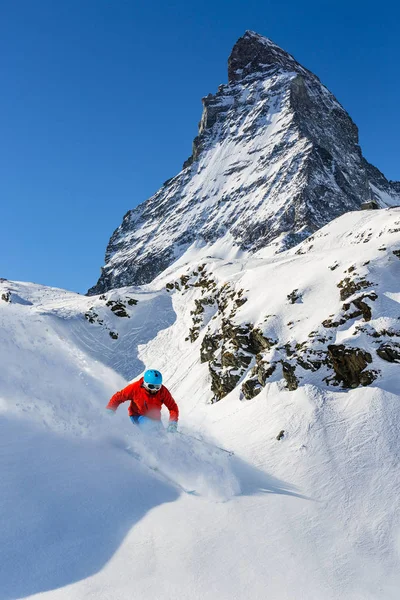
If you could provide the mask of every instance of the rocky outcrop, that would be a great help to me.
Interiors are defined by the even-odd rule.
[[[342,384],[346,388],[355,388],[360,385],[365,386],[371,384],[376,378],[376,373],[365,369],[372,361],[372,357],[370,353],[359,348],[352,348],[341,345],[328,345],[328,356],[334,370],[337,382]]]
[[[392,342],[383,342],[376,351],[379,357],[388,362],[393,363],[395,362],[398,363],[400,362],[400,343]]]
[[[277,240],[276,252],[291,247],[334,218],[348,211],[359,209],[364,203],[374,201],[379,207],[400,203],[400,185],[389,181],[363,158],[358,143],[357,127],[343,108],[315,75],[303,67],[290,55],[271,41],[249,30],[235,44],[228,62],[228,84],[219,86],[218,91],[205,97],[198,134],[193,143],[193,152],[180,173],[166,182],[154,196],[125,215],[121,224],[110,239],[100,279],[87,293],[95,294],[126,285],[148,283],[184,253],[191,244],[209,244],[228,236],[239,249],[253,252]]]
[[[297,378],[295,374],[295,367],[289,363],[283,360],[282,365],[282,370],[283,376],[286,382],[287,388],[288,390],[293,391],[297,389],[299,384],[299,380]]]
[[[212,380],[213,401],[217,402],[233,390],[241,379],[247,372],[251,364],[258,355],[260,350],[264,350],[271,347],[274,342],[265,338],[259,330],[254,328],[252,324],[242,325],[237,325],[228,319],[223,319],[220,330],[213,334],[206,334],[203,339],[200,350],[201,362],[208,362],[209,369]],[[246,398],[251,398],[262,389],[259,379],[247,382],[242,390]],[[256,371],[262,381],[261,368],[259,364],[260,371]]]
[[[352,296],[358,291],[369,288],[374,284],[370,282],[363,278],[359,278],[355,279],[347,277],[338,283],[338,287],[340,290],[340,298],[342,301],[346,300]]]
[[[105,319],[104,314],[103,307],[109,308],[112,315],[121,318],[130,318],[128,307],[132,307],[137,305],[138,301],[130,296],[107,299],[106,295],[103,294],[99,296],[96,306],[91,306],[84,314],[84,318],[91,324],[97,325],[108,331],[111,338],[117,340],[119,336],[117,332],[111,329],[108,323],[108,318]],[[102,312],[103,318],[99,317]]]
[[[302,296],[298,289],[295,289],[289,294],[287,296],[288,301],[292,304],[294,304],[302,301]]]
[[[220,284],[211,274],[208,266],[204,264],[165,285],[169,293],[191,294],[193,308],[188,311],[193,321],[186,340],[192,344],[200,338],[199,349],[201,363],[207,363],[211,380],[212,402],[218,402],[240,385],[241,398],[250,400],[258,395],[267,384],[273,381],[281,381],[288,391],[294,391],[307,380],[307,372],[320,372],[319,379],[326,385],[340,386],[347,388],[369,385],[379,376],[379,369],[372,368],[373,356],[368,350],[349,344],[334,344],[338,329],[345,325],[354,329],[353,335],[365,333],[373,339],[372,345],[377,344],[376,355],[389,362],[397,362],[399,345],[390,339],[400,335],[400,330],[392,327],[378,330],[369,324],[376,316],[374,306],[378,297],[374,284],[364,275],[359,274],[370,261],[364,261],[360,266],[352,265],[345,270],[337,285],[338,295],[342,303],[339,311],[325,319],[317,329],[309,334],[306,340],[292,339],[283,343],[266,335],[264,327],[271,315],[265,316],[263,325],[241,321],[240,308],[248,302],[247,293],[242,289],[236,290],[230,282]],[[288,304],[304,303],[302,294],[297,288],[286,296]],[[291,321],[286,324],[290,329],[296,324]],[[340,266],[336,263],[334,267],[333,272]],[[337,278],[336,272],[332,277]]]

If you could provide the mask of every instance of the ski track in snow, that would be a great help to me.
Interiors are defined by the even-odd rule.
[[[0,517],[0,600],[31,598],[55,600],[205,599],[350,600],[397,600],[400,583],[399,447],[400,406],[398,365],[373,358],[382,373],[372,386],[350,390],[322,386],[320,374],[307,372],[297,391],[288,392],[277,377],[252,401],[240,401],[238,388],[216,405],[210,405],[210,379],[207,364],[199,364],[199,348],[205,327],[195,344],[185,341],[197,290],[167,295],[165,285],[204,261],[204,250],[192,248],[150,286],[119,289],[107,295],[107,300],[134,296],[139,304],[127,308],[130,318],[118,318],[102,300],[32,284],[0,281],[0,295],[11,290],[11,303],[0,301]],[[400,236],[390,232],[400,213],[395,210],[345,214],[299,246],[276,257],[263,250],[252,257],[206,259],[216,279],[247,289],[250,300],[237,313],[241,322],[263,322],[266,313],[275,315],[263,325],[283,341],[303,339],[328,316],[340,310],[337,283],[351,265],[370,261],[365,271],[379,290],[370,323],[382,329],[399,319],[400,260],[391,252],[400,248]],[[104,407],[111,395],[139,374],[144,365],[160,368],[181,409],[181,435],[165,434],[149,438],[129,423],[124,405],[114,417],[105,414]],[[352,319],[337,329],[335,343],[364,344],[375,357],[374,339],[355,331]],[[303,303],[288,304],[285,297],[296,287],[303,289]],[[93,306],[103,323],[89,323],[82,316]],[[358,235],[372,230],[368,243],[357,243]],[[216,446],[236,451],[231,458]],[[275,440],[280,430],[286,431],[282,441]],[[182,488],[196,490],[196,495],[185,494]],[[109,330],[119,333],[116,341],[110,337]],[[340,266],[332,272],[328,267],[337,262]],[[205,443],[186,436],[204,437]]]

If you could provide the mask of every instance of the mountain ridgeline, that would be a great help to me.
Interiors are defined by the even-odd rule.
[[[273,243],[275,253],[292,247],[329,222],[346,212],[360,209],[364,203],[373,202],[381,208],[400,204],[400,183],[388,181],[382,173],[364,159],[358,141],[358,129],[344,109],[318,78],[270,40],[248,30],[236,43],[228,60],[228,84],[220,85],[216,94],[203,97],[203,112],[191,154],[180,173],[165,183],[155,195],[126,214],[122,223],[113,234],[107,247],[104,266],[97,284],[89,290],[88,295],[98,294],[120,287],[148,283],[183,255],[190,245],[205,246],[205,254],[217,254],[222,257],[225,248],[252,253]],[[218,249],[207,251],[217,241]]]

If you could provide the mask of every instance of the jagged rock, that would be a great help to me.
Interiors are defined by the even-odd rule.
[[[188,338],[185,339],[188,340],[192,343],[193,343],[198,339],[200,332],[200,327],[197,325],[193,325],[189,330],[189,334]]]
[[[11,303],[11,294],[8,290],[8,292],[2,294],[1,299],[6,302],[9,303]]]
[[[111,338],[115,340],[118,339],[118,333],[111,331],[109,331],[109,334]]]
[[[342,301],[346,300],[358,291],[372,286],[374,284],[364,279],[354,280],[348,277],[338,283],[337,286],[340,290],[340,297]]]
[[[221,361],[222,367],[232,367],[235,369],[239,369],[248,367],[252,360],[251,356],[246,355],[240,352],[233,353],[228,351],[224,351],[221,356]]]
[[[370,202],[365,202],[361,204],[360,209],[363,210],[375,210],[380,208],[379,204],[375,201],[368,201]]]
[[[288,301],[292,304],[300,302],[302,298],[302,296],[298,289],[295,289],[289,294],[287,296]]]
[[[200,350],[200,357],[201,363],[209,362],[213,360],[214,356],[214,353],[218,350],[222,336],[218,334],[216,335],[208,335],[206,334],[203,339]]]
[[[284,437],[285,431],[283,430],[282,429],[276,437],[277,440],[279,441]]]
[[[333,321],[331,317],[323,321],[322,325],[327,328],[336,328],[344,324],[349,320],[362,316],[366,322],[370,321],[372,317],[371,307],[363,300],[368,299],[375,301],[378,297],[375,292],[370,292],[372,293],[362,295],[354,299],[349,303],[344,303],[342,313]],[[353,304],[356,310],[348,312]],[[347,288],[345,293],[349,293],[353,288]]]
[[[349,304],[344,304],[343,307],[345,311],[348,311],[351,303],[358,309],[347,317],[350,318],[355,318],[359,316],[363,317],[366,322],[370,321],[372,317],[372,312],[370,306],[366,303],[364,301],[365,298],[369,298],[369,299],[374,301],[377,299],[377,295],[374,293],[370,293],[372,294],[364,295],[355,299]]]
[[[393,342],[385,342],[379,346],[379,347],[376,351],[379,357],[388,362],[400,362],[400,344]]]
[[[398,250],[393,250],[393,254],[397,257],[400,258],[400,249]]]
[[[98,314],[94,309],[92,306],[84,315],[85,319],[89,321],[88,322],[92,324],[97,323],[100,325],[103,325],[104,321],[100,319]]]
[[[250,379],[243,383],[242,388],[241,387],[244,397],[248,400],[249,400],[253,398],[259,394],[261,392],[262,388],[258,380],[252,379]]]
[[[335,373],[337,381],[345,388],[355,388],[361,385],[366,386],[373,382],[376,378],[376,374],[372,371],[365,371],[366,367],[372,362],[372,357],[370,353],[359,348],[347,347],[343,345],[328,345],[328,356]]]
[[[273,374],[276,369],[276,364],[271,364],[256,357],[257,364],[253,367],[252,372],[252,376],[256,376],[258,381],[260,385],[264,386],[269,378]]]
[[[236,297],[235,303],[237,307],[241,307],[242,306],[246,303],[248,299],[246,297],[240,298],[242,297],[238,297],[237,299]]]
[[[254,328],[250,330],[249,335],[248,345],[247,347],[248,351],[255,355],[267,349],[270,349],[276,342],[264,336],[262,332],[259,328]]]
[[[180,173],[171,179],[151,198],[127,213],[109,241],[100,278],[88,294],[99,294],[118,287],[148,283],[180,257],[192,243],[212,243],[231,235],[236,246],[251,253],[280,238],[278,250],[293,246],[331,220],[348,211],[359,209],[363,203],[374,201],[381,207],[400,203],[400,185],[389,181],[363,158],[358,143],[358,129],[347,113],[316,76],[302,66],[290,55],[271,41],[248,30],[235,44],[228,62],[229,83],[203,99],[203,112],[191,156]],[[279,128],[270,128],[271,118],[280,123]]]
[[[343,317],[342,317],[338,320],[333,320],[330,318],[327,319],[322,322],[322,325],[327,328],[336,328],[345,323],[347,319]]]
[[[208,305],[211,306],[215,303],[215,301],[213,297],[203,297],[205,298],[195,299],[195,303],[196,307],[194,311],[190,311],[192,315],[198,315],[204,313],[204,306]]]
[[[297,390],[299,382],[295,374],[295,367],[288,362],[282,361],[282,368],[283,376],[287,384],[287,388],[291,391]]]
[[[213,402],[218,402],[228,394],[235,389],[236,386],[240,379],[240,375],[234,374],[229,371],[224,373],[219,372],[211,365],[209,365],[209,370],[211,377],[212,382],[211,385],[211,389],[214,395]]]
[[[106,304],[106,306],[111,307],[111,310],[116,316],[126,318],[130,318],[129,314],[126,311],[126,306],[121,301],[117,301],[109,300]]]

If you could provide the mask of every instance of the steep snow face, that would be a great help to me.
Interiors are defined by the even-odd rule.
[[[183,256],[177,268],[173,266],[160,276],[152,285],[166,284],[178,316],[176,323],[147,345],[142,360],[147,363],[160,354],[160,348],[164,346],[162,369],[175,376],[176,362],[173,357],[180,355],[179,367],[187,354],[190,364],[196,354],[202,365],[202,388],[208,386],[207,401],[218,402],[234,393],[243,400],[253,398],[274,382],[284,389],[295,390],[307,382],[327,390],[337,387],[348,389],[374,384],[396,392],[400,358],[400,208],[375,211],[359,211],[343,215],[294,248],[276,255],[266,248],[249,257],[228,261],[213,257],[195,262],[193,253],[186,265]]]
[[[217,258],[225,251],[221,240],[205,249],[194,245],[151,284],[90,298],[33,284],[0,281],[0,540],[1,600],[31,597],[39,600],[106,599],[132,600],[132,592],[140,599],[253,599],[396,600],[400,583],[399,452],[400,402],[400,208],[344,214],[296,247],[276,255],[269,246],[251,255],[232,253],[228,259]],[[206,443],[167,434],[149,438],[131,425],[123,405],[114,417],[105,414],[104,407],[111,394],[146,367],[160,368],[181,410],[180,431],[204,438]],[[236,453],[231,458],[217,447],[227,447]]]
[[[240,250],[252,253],[279,239],[275,250],[283,250],[294,245],[331,220],[348,211],[357,209],[364,203],[374,199],[381,207],[400,203],[399,188],[366,162],[359,147],[357,127],[335,98],[321,83],[318,78],[300,65],[294,58],[267,39],[252,32],[247,32],[234,46],[228,65],[229,84],[219,86],[218,92],[203,99],[204,107],[198,134],[193,143],[193,155],[186,161],[183,171],[167,182],[152,198],[126,214],[121,225],[114,233],[107,248],[105,265],[98,283],[88,293],[95,294],[118,287],[149,282],[182,255],[191,244],[206,245],[227,238]]]

